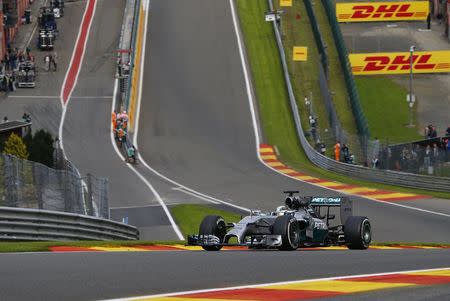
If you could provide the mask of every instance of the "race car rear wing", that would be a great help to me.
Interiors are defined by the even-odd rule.
[[[352,200],[348,197],[311,197],[309,205],[320,210],[321,207],[328,207],[328,213],[330,207],[340,207],[340,217],[342,225],[344,225],[348,217],[352,215]]]

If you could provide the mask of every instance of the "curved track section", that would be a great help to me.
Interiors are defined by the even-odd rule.
[[[252,120],[232,17],[229,1],[193,0],[189,1],[165,0],[154,0],[148,29],[142,103],[138,139],[141,155],[152,167],[166,176],[184,185],[222,200],[250,208],[272,209],[280,203],[280,191],[287,189],[298,189],[305,195],[336,195],[336,192],[281,176],[260,163],[256,154],[255,135],[252,124]],[[450,218],[355,197],[354,204],[356,214],[369,216],[374,226],[374,238],[379,241],[429,241],[450,242],[447,230],[450,226]],[[162,193],[163,199],[169,190],[165,188]],[[148,176],[157,179],[153,173]]]

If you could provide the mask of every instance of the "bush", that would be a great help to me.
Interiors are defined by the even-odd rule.
[[[27,159],[29,155],[27,148],[21,137],[13,133],[12,133],[8,139],[5,143],[3,151],[5,154],[9,154],[17,157],[23,159]]]

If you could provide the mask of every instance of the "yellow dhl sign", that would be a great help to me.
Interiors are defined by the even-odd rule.
[[[398,74],[410,74],[410,52],[400,52],[398,53],[377,53],[355,54],[350,54],[349,58],[353,74],[358,75]],[[419,51],[413,53],[412,59],[413,73],[435,73],[450,72],[450,51]]]
[[[407,2],[366,2],[344,3],[336,3],[336,16],[339,22],[366,22],[389,21],[403,21],[426,20],[429,13],[429,1],[409,1]]]
[[[280,0],[280,6],[283,6],[288,7],[292,6],[292,1],[294,0]]]
[[[293,60],[296,61],[307,61],[307,47],[300,46],[296,46],[294,47],[293,48]]]

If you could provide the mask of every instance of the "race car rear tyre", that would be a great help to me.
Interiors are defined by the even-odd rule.
[[[226,234],[226,225],[224,220],[221,216],[209,215],[202,220],[199,229],[199,235],[213,235],[219,238],[220,242],[222,243]],[[202,246],[203,249],[207,251],[219,251],[223,246]]]
[[[298,222],[293,215],[287,215],[277,217],[273,225],[273,235],[281,235],[282,245],[277,249],[282,250],[296,250],[299,246],[300,230],[300,226]]]
[[[372,237],[371,230],[371,226],[370,222],[367,217],[359,216],[350,216],[347,220],[344,226],[344,235],[346,244],[349,249],[357,249],[361,250],[366,249],[369,247]]]

